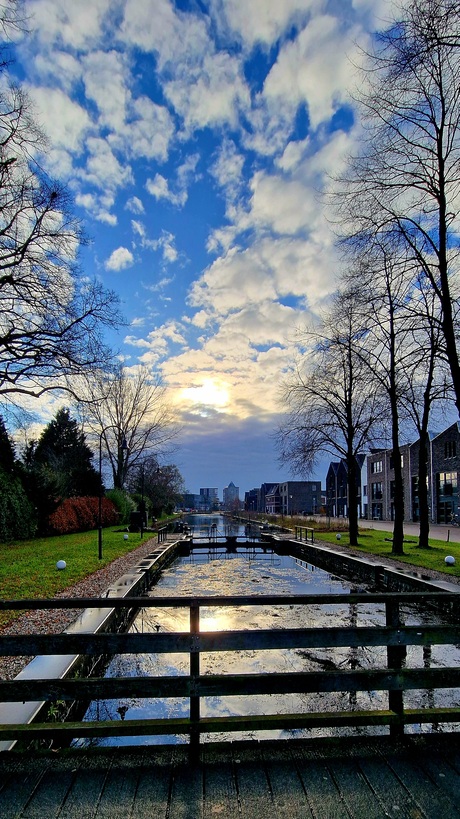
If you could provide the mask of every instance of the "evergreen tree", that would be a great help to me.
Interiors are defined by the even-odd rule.
[[[14,445],[7,432],[3,419],[0,416],[0,541],[4,542],[34,536],[36,529],[36,516],[34,507],[27,496],[22,480],[21,469],[16,459]]]
[[[71,418],[68,408],[61,408],[56,414],[55,418],[47,425],[36,445],[28,451],[28,458],[29,462],[35,472],[39,472],[44,481],[61,499],[78,496],[98,496],[102,488],[99,474],[92,464],[93,453],[86,442],[85,434],[80,429],[77,421]]]
[[[15,452],[14,445],[9,436],[2,417],[0,415],[0,468],[6,473],[10,474],[14,472],[15,468]]]

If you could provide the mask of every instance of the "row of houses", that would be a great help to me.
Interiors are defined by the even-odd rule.
[[[326,489],[322,490],[320,481],[288,481],[277,483],[265,483],[245,494],[245,509],[249,511],[285,515],[302,514],[306,515],[325,514],[331,517],[348,517],[349,495],[346,461],[330,462],[326,477]],[[459,497],[458,478],[460,470],[460,423],[456,422],[442,432],[429,434],[426,456],[428,497],[431,523],[448,523],[459,510]],[[355,500],[357,504],[359,517],[367,519],[394,520],[394,465],[392,449],[374,449],[357,457],[357,478]],[[419,518],[418,478],[419,450],[419,441],[401,447],[404,493],[405,520],[417,522]]]
[[[460,469],[460,425],[457,421],[441,433],[429,433],[426,455],[428,497],[431,523],[448,523],[459,510],[458,477]],[[360,518],[386,520],[394,520],[394,462],[392,449],[375,449],[358,459],[359,474],[356,489],[356,501]],[[419,459],[419,441],[401,446],[404,496],[405,521],[419,521],[418,469]],[[349,504],[346,463],[342,461],[330,464],[326,478],[326,501],[327,513],[334,517],[347,517]]]
[[[250,511],[276,515],[314,515],[324,512],[324,499],[321,487],[321,481],[286,481],[279,483],[265,483],[259,488],[253,489],[245,493],[245,510]]]

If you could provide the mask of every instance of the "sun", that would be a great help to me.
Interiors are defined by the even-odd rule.
[[[218,411],[222,411],[229,405],[229,391],[225,384],[219,382],[213,379],[205,379],[201,385],[187,388],[182,391],[181,398],[191,402],[194,406],[198,405],[214,409]]]

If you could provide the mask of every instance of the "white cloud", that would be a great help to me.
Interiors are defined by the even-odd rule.
[[[46,52],[36,54],[33,65],[34,69],[34,76],[38,77],[43,85],[50,87],[57,82],[64,91],[70,94],[76,83],[81,79],[82,69],[80,61],[72,54],[55,48],[52,52],[44,51]]]
[[[234,127],[238,124],[239,112],[249,107],[249,93],[243,74],[241,61],[228,53],[206,54],[202,64],[193,68],[184,65],[184,71],[176,70],[176,78],[165,84],[165,93],[177,112],[183,119],[187,130],[192,131],[197,128],[213,127],[227,125]]]
[[[295,180],[287,180],[279,176],[258,172],[253,178],[250,185],[252,193],[251,204],[251,221],[261,227],[267,227],[277,233],[294,235],[309,228],[317,220],[318,208],[315,198],[314,192],[308,191],[302,183]]]
[[[119,247],[113,251],[105,263],[105,268],[108,270],[119,271],[131,267],[134,263],[134,257],[130,250],[124,247]]]
[[[353,74],[353,70],[349,57],[355,49],[353,43],[359,36],[359,31],[356,27],[346,31],[337,18],[327,15],[322,15],[311,20],[294,41],[286,43],[281,51],[264,84],[263,97],[270,112],[274,112],[277,106],[288,107],[294,112],[299,104],[303,102],[307,104],[311,126],[315,130],[320,123],[331,117],[339,104],[345,97],[344,89],[349,86]]]
[[[99,119],[99,125],[115,132],[122,131],[126,118],[126,110],[130,95],[128,84],[127,67],[125,58],[120,52],[113,50],[107,52],[99,50],[90,53],[83,57],[82,63],[83,69],[83,78],[87,99],[92,101],[96,105]]]
[[[301,24],[311,15],[321,10],[326,4],[326,0],[270,0],[260,0],[256,3],[245,0],[211,0],[211,7],[215,16],[221,24],[224,18],[229,30],[243,41],[247,48],[251,49],[256,42],[270,45],[278,40],[292,24]]]
[[[177,62],[192,65],[201,62],[202,55],[207,53],[212,46],[204,16],[181,12],[173,8],[173,4],[167,0],[127,0],[120,34],[128,44],[148,52],[152,50],[156,55],[160,71],[173,68]]]
[[[91,137],[87,142],[87,146],[89,155],[85,170],[81,171],[81,177],[88,182],[106,191],[113,191],[120,187],[123,187],[132,181],[132,171],[129,165],[123,166],[116,157],[107,141],[102,138]]]
[[[137,196],[133,196],[128,199],[126,205],[126,209],[134,213],[139,215],[144,213],[144,207],[142,202]]]
[[[62,90],[48,87],[33,87],[28,90],[38,112],[38,119],[45,129],[55,155],[63,157],[67,154],[66,164],[70,168],[74,156],[80,155],[84,147],[85,139],[93,127],[88,113],[81,105],[74,101]]]
[[[90,14],[87,0],[73,0],[69,4],[68,0],[29,0],[26,4],[26,16],[30,21],[29,25],[42,42],[51,44],[60,43],[66,47],[78,49],[86,49],[99,38],[105,16],[113,6],[112,0],[91,0]]]
[[[158,105],[144,95],[135,100],[131,101],[128,111],[128,120],[125,126],[123,134],[128,152],[135,158],[143,157],[163,161],[167,159],[170,145],[175,133],[174,121],[166,107]]]
[[[234,142],[229,139],[224,139],[218,150],[215,161],[209,170],[210,173],[218,183],[225,191],[226,195],[230,201],[234,201],[241,189],[242,183],[242,173],[244,165],[244,156],[237,148]]]
[[[187,200],[188,196],[187,189],[192,180],[196,178],[195,172],[199,157],[198,154],[191,154],[181,166],[177,169],[177,180],[175,184],[176,190],[171,190],[168,180],[161,174],[157,173],[153,179],[148,178],[145,185],[146,190],[157,200],[164,199],[179,207],[183,207]]]

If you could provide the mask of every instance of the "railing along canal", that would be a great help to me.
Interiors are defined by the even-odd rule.
[[[189,610],[189,632],[40,634],[0,635],[0,656],[78,654],[89,656],[147,653],[188,653],[190,673],[176,675],[109,678],[18,679],[0,682],[0,697],[3,702],[41,701],[88,701],[127,698],[189,698],[189,717],[157,719],[93,721],[0,726],[0,739],[58,738],[149,735],[190,735],[193,742],[202,734],[236,731],[372,726],[388,726],[393,735],[403,733],[405,725],[428,723],[460,723],[460,705],[405,708],[404,694],[412,690],[422,690],[430,693],[430,703],[436,690],[460,688],[460,666],[427,667],[425,652],[418,667],[406,667],[406,653],[409,646],[459,645],[460,626],[448,621],[458,621],[458,594],[440,593],[358,593],[331,595],[271,596],[142,597],[98,599],[92,598],[12,601],[0,600],[0,610],[105,607],[137,609],[175,607]],[[200,674],[201,653],[237,651],[263,652],[279,649],[386,647],[382,668],[337,667],[333,670],[281,672]],[[387,708],[319,712],[315,709],[290,713],[243,714],[228,716],[201,716],[202,697],[307,694],[382,690],[388,694]],[[325,627],[200,631],[200,612],[202,608],[265,606],[331,607],[339,604],[348,606],[355,612],[350,625]],[[401,607],[408,604],[424,607],[424,621],[433,604],[441,604],[449,615],[442,624],[422,622],[404,626]],[[357,627],[356,612],[361,604],[384,604],[385,624]]]
[[[295,541],[314,543],[314,529],[309,527],[295,526]]]

